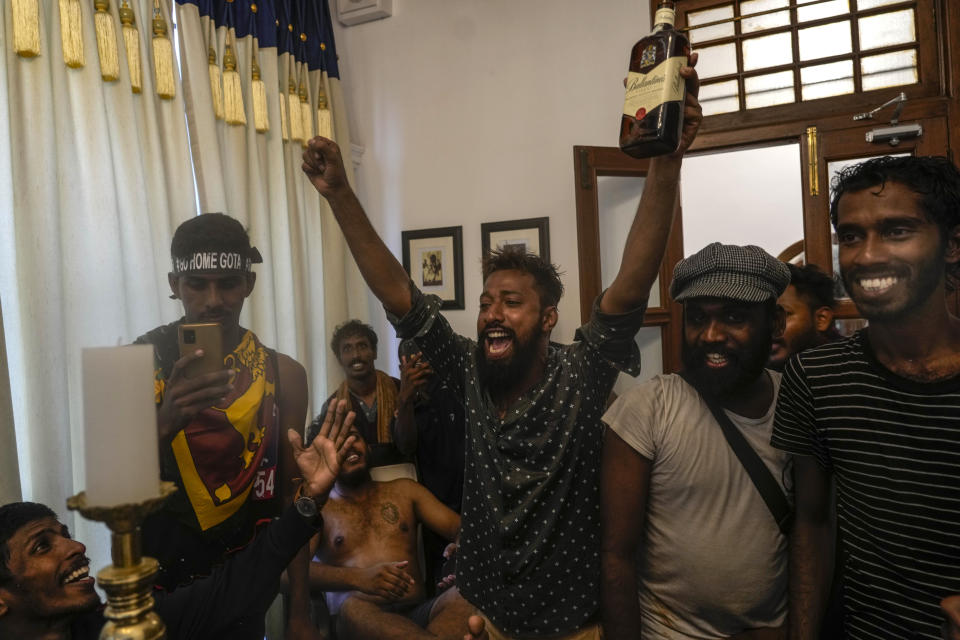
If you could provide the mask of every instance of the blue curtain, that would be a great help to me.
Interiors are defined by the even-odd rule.
[[[332,77],[339,78],[336,50],[330,15],[329,0],[235,0],[231,2],[224,0],[176,0],[178,4],[192,4],[198,7],[200,15],[212,17],[217,27],[225,26],[234,28],[238,39],[250,35],[256,36],[260,48],[277,47],[278,53],[291,53],[297,61],[307,63],[309,70],[322,70]]]

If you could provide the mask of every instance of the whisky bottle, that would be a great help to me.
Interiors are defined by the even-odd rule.
[[[636,43],[631,52],[620,132],[619,144],[622,151],[636,158],[643,158],[674,152],[678,147],[683,126],[683,114],[685,95],[685,80],[678,72],[686,63],[690,49],[687,37],[674,29],[674,1],[660,0],[655,16],[653,32]]]

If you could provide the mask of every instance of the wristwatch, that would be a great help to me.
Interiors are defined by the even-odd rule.
[[[320,515],[320,509],[323,505],[318,505],[315,499],[312,497],[302,495],[302,491],[303,485],[301,484],[296,493],[294,499],[294,505],[297,511],[301,516],[310,521],[318,527],[323,523],[322,518]]]

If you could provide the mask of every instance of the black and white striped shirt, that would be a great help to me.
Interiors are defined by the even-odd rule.
[[[837,510],[844,561],[844,612],[848,638],[939,639],[942,619],[938,604],[945,595],[960,594],[960,376],[934,383],[920,383],[897,376],[881,365],[873,355],[865,330],[846,340],[810,350],[791,360],[786,368],[777,407],[772,445],[797,455],[811,455],[835,476],[837,495]]]

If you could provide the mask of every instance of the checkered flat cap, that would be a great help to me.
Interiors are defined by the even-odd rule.
[[[777,299],[790,283],[790,272],[787,266],[758,246],[741,246],[712,243],[693,255],[677,263],[674,270],[669,292],[672,298],[677,302],[696,297],[712,297],[754,302]]]

